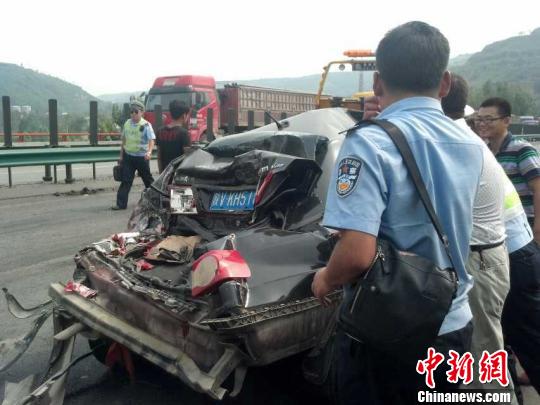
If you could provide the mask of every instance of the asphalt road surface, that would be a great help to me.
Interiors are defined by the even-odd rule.
[[[76,252],[87,244],[125,229],[130,211],[112,211],[108,209],[115,200],[115,183],[109,180],[94,182],[89,180],[71,185],[20,185],[11,189],[0,187],[0,287],[7,287],[27,308],[46,301],[48,285],[52,282],[70,280],[74,266],[73,257]],[[123,404],[213,404],[217,402],[187,388],[179,381],[157,370],[136,370],[136,381],[133,385],[124,377],[111,375],[105,367],[93,358],[89,357],[73,367],[69,375],[65,405]],[[238,399],[224,401],[229,404],[314,404],[326,402],[314,388],[301,381],[297,358],[273,366],[249,371],[243,391]],[[45,371],[52,342],[52,323],[50,319],[43,327],[27,353],[9,370],[0,374],[0,403],[3,398],[3,381],[17,382],[30,374],[39,374]],[[0,339],[22,335],[29,330],[30,320],[19,320],[11,317],[6,308],[5,301],[0,296]],[[539,397],[529,386],[525,391],[526,405],[540,405]],[[78,337],[74,357],[88,352],[86,339]],[[134,188],[130,195],[130,209],[135,203],[141,190],[140,179],[136,179]],[[84,186],[89,193],[79,193]]]

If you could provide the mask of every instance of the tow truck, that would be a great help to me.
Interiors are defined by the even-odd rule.
[[[315,101],[317,108],[343,107],[351,111],[363,111],[364,98],[374,95],[372,91],[367,89],[363,79],[363,72],[372,72],[376,70],[375,55],[373,51],[369,50],[347,50],[342,54],[349,59],[343,59],[332,61],[323,67],[323,71]],[[353,94],[349,97],[340,97],[325,95],[324,90],[328,77],[330,73],[337,73],[335,67],[341,72],[348,71],[359,72],[359,82],[358,91]]]

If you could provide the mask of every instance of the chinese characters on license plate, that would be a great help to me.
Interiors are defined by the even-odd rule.
[[[170,202],[171,212],[175,214],[197,214],[197,211],[193,193],[191,187],[185,187],[183,188],[177,188],[171,189],[171,195]]]
[[[249,211],[254,209],[255,194],[255,190],[244,190],[242,191],[226,191],[214,192],[210,206],[210,211]]]

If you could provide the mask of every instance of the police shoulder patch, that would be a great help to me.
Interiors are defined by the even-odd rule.
[[[358,181],[359,173],[362,166],[362,162],[360,159],[353,157],[346,157],[341,160],[338,166],[336,189],[337,194],[341,197],[345,197],[351,193],[354,189]]]

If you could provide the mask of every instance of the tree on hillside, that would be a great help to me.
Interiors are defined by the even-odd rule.
[[[81,114],[68,114],[66,113],[58,118],[58,124],[59,132],[64,133],[82,133],[88,131],[89,123],[89,118]]]
[[[112,107],[112,121],[120,128],[124,125],[123,113],[121,105],[115,103]]]
[[[18,124],[18,128],[16,128],[16,132],[47,132],[49,128],[48,117],[42,114],[30,113],[20,118]]]
[[[116,123],[111,117],[101,116],[100,116],[98,120],[98,131],[101,133],[119,132],[120,128]]]
[[[513,115],[537,115],[537,106],[533,95],[531,91],[524,89],[520,86],[509,82],[493,82],[489,80],[477,87],[471,87],[469,98],[469,104],[476,109],[477,109],[485,99],[493,97],[501,97],[511,102]]]

